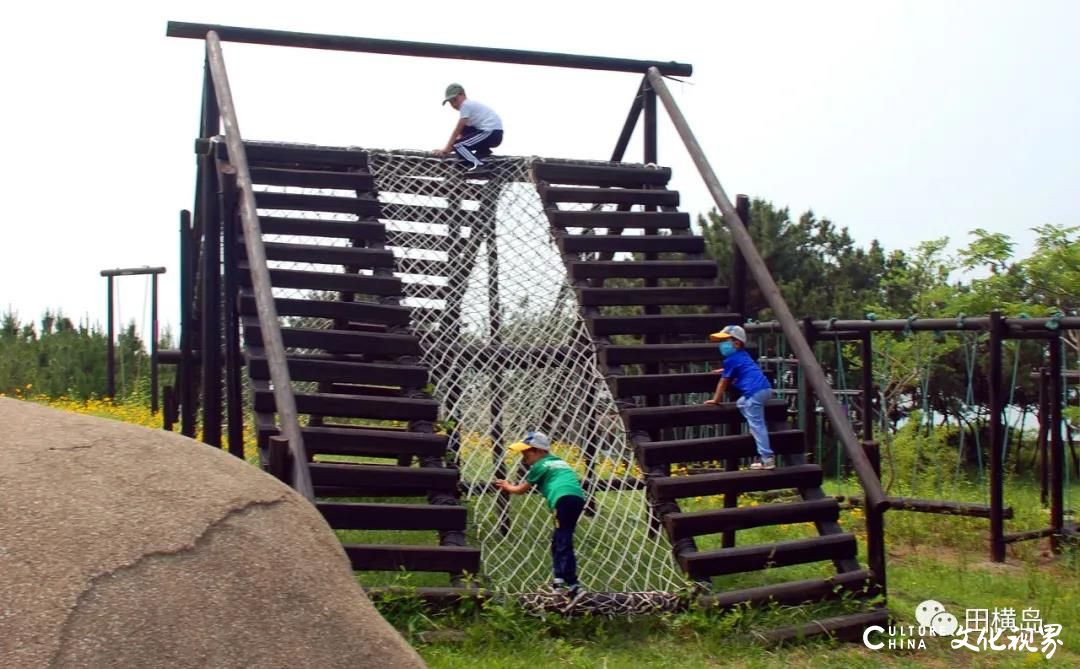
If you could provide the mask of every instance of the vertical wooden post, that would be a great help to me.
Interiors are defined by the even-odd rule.
[[[643,162],[656,164],[658,159],[657,130],[657,94],[646,78],[642,82],[644,98],[643,103],[644,120],[643,118],[644,155]]]
[[[193,369],[193,350],[195,334],[194,317],[194,291],[193,242],[190,211],[184,210],[180,212],[180,338],[181,361],[178,371],[177,380],[180,409],[181,434],[190,438],[194,438],[196,416],[195,412],[196,396]]]
[[[237,304],[239,287],[237,274],[239,233],[235,172],[230,171],[222,172],[219,185],[219,205],[223,222],[223,250],[224,270],[223,313],[225,344],[225,379],[227,440],[229,453],[243,460],[244,456],[243,429],[242,358]]]
[[[202,293],[200,301],[202,309],[200,322],[202,331],[201,342],[203,442],[215,447],[221,446],[221,320],[220,245],[221,241],[220,216],[215,197],[217,177],[214,156],[200,156],[200,176],[203,184]]]
[[[646,78],[642,80],[643,108],[643,162],[647,164],[656,164],[658,160],[657,133],[657,94]],[[653,334],[646,334],[643,342],[648,345],[664,343],[663,335]],[[661,374],[661,366],[656,363],[649,363],[643,366],[645,374]],[[659,406],[661,399],[660,395],[647,395],[645,399],[645,406]],[[648,305],[643,308],[644,315],[660,314],[660,306]],[[644,287],[659,287],[659,279],[647,278],[643,282]],[[662,430],[653,430],[650,434],[650,439],[656,441],[664,438]],[[657,260],[660,256],[655,253],[644,253],[644,260]],[[643,211],[658,211],[656,207],[643,205]],[[656,230],[646,230],[645,235],[656,235]]]
[[[1050,378],[1047,370],[1044,366],[1039,373],[1038,396],[1038,421],[1039,425],[1037,443],[1039,463],[1040,487],[1040,504],[1045,508],[1049,503],[1049,465],[1048,461],[1050,433],[1050,416],[1048,398],[1048,390],[1050,386]]]
[[[151,412],[155,415],[158,411],[159,372],[158,363],[158,341],[159,333],[158,310],[158,275],[154,272],[151,276],[151,330],[150,353],[151,381]]]
[[[862,333],[861,344],[861,359],[862,369],[861,376],[862,392],[861,396],[862,410],[862,436],[864,441],[870,441],[874,440],[873,425],[873,401],[874,395],[872,365],[873,353],[872,332],[868,331]],[[877,471],[880,480],[880,466],[878,466]]]
[[[115,396],[115,337],[114,314],[114,277],[110,274],[107,278],[107,316],[108,320],[107,329],[107,336],[108,340],[107,349],[107,364],[106,395],[111,401]]]
[[[989,323],[989,391],[990,419],[990,537],[991,561],[1002,563],[1005,559],[1003,479],[1003,461],[1004,435],[1002,422],[1004,407],[1002,356],[1002,343],[1004,330],[1001,312],[995,311],[990,314]]]
[[[867,553],[869,566],[880,589],[882,597],[886,594],[887,586],[886,572],[885,523],[885,512],[867,507],[866,512],[867,544]],[[872,440],[867,440],[862,443],[868,459],[879,479],[881,474],[880,459],[880,446]]]
[[[200,325],[200,345],[203,417],[202,422],[203,442],[220,448],[221,436],[220,263],[220,213],[217,206],[217,174],[214,155],[199,155],[196,201],[196,229],[202,240],[201,254],[202,282]],[[200,123],[200,138],[217,137],[221,128],[220,108],[214,85],[209,56],[204,62],[203,96]]]
[[[1048,413],[1050,426],[1049,467],[1051,550],[1060,553],[1063,544],[1064,512],[1064,468],[1065,464],[1064,443],[1062,437],[1062,411],[1064,362],[1062,354],[1060,333],[1054,330],[1054,336],[1047,341],[1050,347],[1049,366]]]
[[[804,369],[804,365],[800,362],[798,372],[799,421],[800,427],[804,432],[804,457],[809,457],[815,455],[817,416],[814,395]],[[815,350],[816,334],[812,320],[808,317],[803,319],[803,334],[812,354]]]

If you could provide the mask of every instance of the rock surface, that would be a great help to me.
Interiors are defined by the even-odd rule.
[[[222,451],[172,433],[54,410],[30,403],[0,398],[0,667],[350,667],[424,667],[421,658],[377,612],[354,580],[341,544],[312,505],[270,476]]]

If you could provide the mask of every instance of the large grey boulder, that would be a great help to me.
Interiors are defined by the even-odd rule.
[[[0,398],[0,667],[297,667],[424,667],[418,655],[376,611],[356,583],[340,543],[316,510],[288,487],[232,456],[179,435]]]

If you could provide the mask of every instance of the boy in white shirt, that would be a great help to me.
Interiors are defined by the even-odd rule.
[[[491,154],[491,148],[501,145],[503,130],[501,119],[490,107],[467,98],[463,87],[456,83],[448,86],[445,92],[443,103],[450,102],[453,108],[460,112],[460,117],[445,147],[436,151],[440,156],[454,152],[465,161],[467,171],[475,171],[483,165],[480,159]]]

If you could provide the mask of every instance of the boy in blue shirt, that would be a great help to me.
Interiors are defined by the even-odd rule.
[[[570,599],[571,606],[584,595],[584,591],[578,584],[576,558],[574,552],[573,537],[577,522],[585,506],[585,495],[576,474],[569,464],[550,452],[550,439],[543,433],[530,431],[523,440],[510,446],[510,452],[520,453],[525,464],[529,467],[525,480],[515,485],[505,480],[498,480],[494,483],[499,490],[512,494],[524,494],[536,486],[545,497],[549,508],[555,516],[555,529],[552,537],[551,548],[554,576],[552,587],[556,592],[565,593]]]
[[[713,397],[704,403],[717,406],[730,384],[742,394],[735,403],[748,425],[759,455],[758,460],[749,465],[752,470],[775,470],[775,456],[770,446],[768,431],[764,417],[764,404],[772,395],[771,385],[759,367],[744,349],[746,341],[746,334],[743,328],[737,325],[724,327],[721,331],[710,335],[710,340],[720,342],[719,347],[724,360],[721,377]]]

